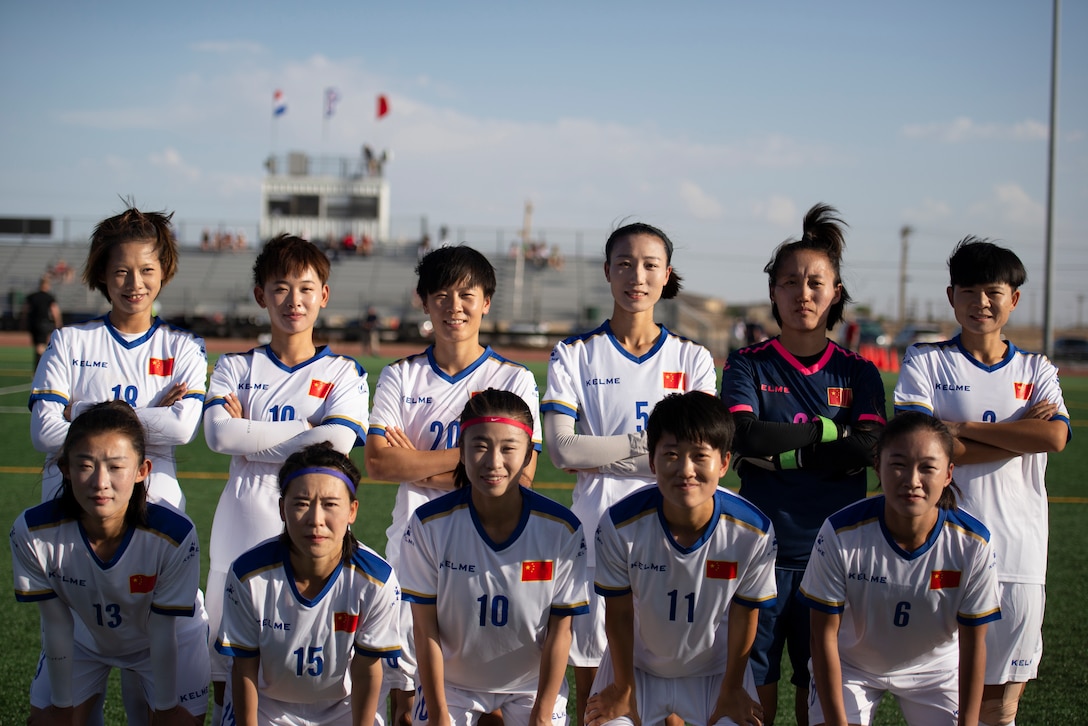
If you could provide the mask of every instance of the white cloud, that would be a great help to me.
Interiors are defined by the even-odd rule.
[[[1045,209],[1043,204],[1034,200],[1022,187],[1015,183],[1010,182],[996,185],[992,189],[991,196],[970,206],[967,213],[972,217],[987,220],[996,220],[1007,224],[1037,228],[1045,222]]]
[[[801,216],[794,201],[786,196],[774,195],[767,199],[758,201],[753,205],[752,214],[759,220],[778,227],[788,228],[797,227]]]
[[[937,222],[948,219],[952,212],[950,206],[943,201],[926,198],[914,206],[904,209],[902,213],[903,219],[910,220],[912,224],[925,224]]]
[[[956,143],[977,140],[1030,141],[1046,140],[1048,136],[1048,124],[1030,119],[1012,124],[979,123],[968,117],[959,117],[950,121],[925,124],[909,124],[902,127],[901,133],[908,138],[941,141],[947,143]]]
[[[159,168],[164,169],[176,174],[189,181],[197,181],[201,175],[199,170],[183,161],[180,153],[175,148],[167,147],[161,151],[150,154],[149,160],[152,165]]]
[[[679,193],[682,202],[688,211],[697,218],[703,220],[713,220],[721,218],[723,209],[721,204],[712,196],[706,192],[697,184],[687,180],[680,182]]]

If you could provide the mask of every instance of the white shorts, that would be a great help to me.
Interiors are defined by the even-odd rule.
[[[114,668],[131,671],[135,676],[146,703],[152,703],[153,681],[150,650],[146,649],[122,656],[104,656],[88,649],[76,641],[73,648],[72,678],[73,682],[73,705],[79,705],[92,698],[106,693],[109,673]],[[206,623],[201,609],[193,618],[178,618],[177,629],[178,652],[177,675],[177,694],[180,705],[193,716],[206,714],[209,684],[209,672]],[[51,704],[51,686],[43,655],[39,660],[38,669],[31,684],[30,701],[32,707],[43,709]],[[180,622],[198,620],[197,624]]]
[[[221,495],[214,514],[209,549],[210,562],[206,590],[206,602],[209,624],[208,648],[210,653],[212,680],[219,682],[229,679],[229,658],[218,653],[214,646],[222,620],[224,591],[228,571],[235,559],[264,540],[277,536],[284,530],[280,517],[278,483],[274,487],[268,482],[276,482],[275,478],[267,479],[235,478],[229,480]]]
[[[923,673],[888,676],[877,676],[842,662],[843,696],[847,722],[853,724],[870,724],[885,693],[892,693],[896,698],[904,718],[910,726],[955,726],[958,719],[958,668]],[[810,679],[809,722],[816,724],[826,722],[818,697],[815,681]],[[808,667],[811,674],[811,660]]]
[[[528,726],[530,716],[535,702],[536,692],[521,692],[488,694],[469,691],[446,685],[445,692],[451,726],[474,726],[480,716],[501,709],[504,726]],[[565,678],[561,685],[561,689],[551,713],[551,722],[553,726],[566,726],[568,722],[567,712],[568,690]],[[416,691],[415,704],[412,716],[414,726],[427,726],[429,722],[429,713],[420,685]]]
[[[587,568],[589,583],[589,614],[572,618],[572,641],[568,661],[573,667],[599,667],[606,649],[605,618],[605,601],[594,591],[594,568]]]
[[[390,690],[415,691],[417,663],[413,632],[414,622],[410,603],[402,599],[399,603],[399,621],[398,626],[401,636],[401,656],[393,658],[382,658],[383,681],[381,694],[383,703]]]
[[[1037,677],[1038,667],[1042,652],[1042,625],[1045,607],[1045,586],[1040,584],[1030,584],[999,582],[1001,615],[999,620],[989,623],[986,635],[986,670],[984,682],[989,685],[998,685],[1013,682],[1026,682]]]
[[[674,713],[687,723],[706,724],[715,707],[725,672],[713,675],[666,678],[651,674],[635,667],[635,680],[636,704],[642,724],[663,724],[668,716]],[[614,673],[611,659],[607,651],[602,660],[590,693],[595,694],[614,682]],[[758,701],[758,696],[750,666],[746,666],[742,685],[753,701]],[[629,717],[621,717],[606,723],[618,726],[630,726],[634,723]],[[724,718],[714,722],[718,724],[736,724],[731,719]]]
[[[261,691],[258,696],[257,711],[257,722],[259,726],[349,726],[351,722],[351,700],[350,696],[340,701],[315,703],[295,703],[278,700]],[[234,711],[230,679],[228,679],[221,723],[212,726],[236,726],[238,722]],[[383,704],[380,703],[373,726],[384,726]]]

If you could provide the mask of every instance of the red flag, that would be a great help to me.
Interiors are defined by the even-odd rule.
[[[684,372],[663,372],[663,387],[667,389],[682,390],[684,382]]]
[[[850,407],[852,404],[852,388],[830,387],[827,390],[827,402],[829,406],[842,407]]]
[[[1016,399],[1021,400],[1029,400],[1032,394],[1034,385],[1033,383],[1014,382],[1014,391]]]
[[[354,633],[357,628],[359,616],[348,612],[335,612],[333,620],[334,628],[334,632],[341,631]]]
[[[536,581],[549,581],[553,579],[553,561],[522,561],[521,581],[525,582]]]
[[[929,589],[934,590],[948,588],[956,588],[960,586],[961,578],[961,571],[949,570],[935,570],[931,572],[930,585]]]
[[[737,575],[737,562],[729,561],[707,560],[706,567],[706,579],[720,579],[729,580],[736,579]]]
[[[157,575],[143,575],[137,574],[130,576],[130,594],[145,594],[153,592],[157,579]]]
[[[310,384],[309,395],[315,397],[323,399],[327,397],[333,386],[333,383],[321,381],[317,379],[312,379]]]
[[[383,94],[379,94],[377,98],[377,119],[381,119],[390,112],[390,106],[388,98]]]
[[[172,375],[174,364],[174,358],[165,359],[151,358],[149,362],[149,375],[160,376],[168,376]]]

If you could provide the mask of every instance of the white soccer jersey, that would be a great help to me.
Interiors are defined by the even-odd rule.
[[[147,453],[153,464],[148,483],[149,501],[165,501],[183,510],[185,502],[177,482],[174,447],[192,440],[199,426],[207,379],[207,359],[203,339],[155,318],[149,331],[136,337],[118,332],[105,316],[55,330],[36,371],[29,401],[32,417],[32,441],[36,449],[51,456],[61,449],[70,425],[63,410],[72,404],[72,419],[93,403],[121,399],[134,407],[148,434]],[[43,501],[50,499],[61,484],[60,472],[51,461],[46,464],[43,480]],[[189,393],[170,407],[158,407],[165,392],[177,382],[186,382]]]
[[[891,539],[884,524],[885,498],[881,496],[866,499],[837,512],[826,520],[816,540],[800,589],[802,598],[811,608],[842,616],[838,638],[840,660],[873,675],[900,675],[958,668],[957,625],[977,626],[1001,618],[994,555],[986,527],[962,510],[939,510],[938,522],[924,545],[913,552],[906,552]]]
[[[933,344],[916,344],[907,350],[894,394],[895,409],[920,411],[950,422],[972,421],[1003,422],[1019,420],[1030,407],[1043,400],[1058,404],[1059,411],[1054,418],[1069,424],[1069,415],[1063,399],[1056,367],[1043,355],[1022,351],[1009,342],[1005,359],[989,367],[975,360],[963,347],[958,336],[949,341]],[[1045,485],[1046,453],[1020,455],[1001,462],[955,465],[954,479],[963,492],[959,503],[991,529],[998,562],[998,574],[1000,581],[1045,584],[1048,535],[1048,505]]]
[[[248,551],[234,562],[227,582],[224,615],[215,646],[222,654],[237,658],[260,657],[258,693],[286,703],[338,702],[351,694],[350,665],[353,654],[377,658],[394,657],[400,654],[400,635],[397,628],[399,587],[391,566],[370,549],[360,544],[349,563],[338,565],[321,592],[311,599],[304,598],[296,589],[288,545],[278,536]]]
[[[292,450],[275,448],[303,432],[303,421],[314,427],[327,424],[347,426],[360,440],[364,437],[368,418],[367,405],[369,393],[365,371],[354,359],[336,354],[326,347],[319,348],[314,357],[295,366],[287,366],[278,359],[269,345],[238,354],[220,356],[212,375],[206,408],[223,404],[227,393],[236,393],[246,420],[285,423],[283,436],[262,452],[232,455],[228,481],[216,511],[210,543],[211,570],[225,573],[234,559],[260,542],[276,535],[283,529],[278,510],[279,491],[278,470]],[[209,602],[222,596],[209,588]]]
[[[689,548],[678,545],[665,524],[660,490],[655,487],[638,491],[611,507],[601,520],[597,533],[597,564],[594,572],[596,593],[605,598],[632,594],[635,614],[634,667],[664,678],[707,676],[726,672],[728,611],[733,601],[755,609],[773,606],[777,594],[774,569],[776,550],[771,520],[744,499],[722,488],[715,491],[713,519],[701,539]]]
[[[533,446],[539,452],[541,448],[541,434],[539,418],[539,396],[535,378],[527,368],[504,358],[488,347],[475,362],[453,377],[440,370],[434,358],[432,345],[423,352],[394,362],[382,370],[375,391],[369,435],[385,436],[386,429],[400,428],[419,450],[441,450],[458,448],[460,435],[459,417],[471,395],[491,388],[509,391],[522,397],[533,415]],[[396,567],[400,566],[399,556],[402,536],[413,511],[422,504],[447,492],[403,481],[398,488],[390,526],[386,530],[386,558]]]
[[[478,523],[471,499],[471,487],[462,488],[417,508],[404,535],[400,573],[405,601],[436,605],[446,683],[458,688],[485,693],[535,691],[540,669],[540,658],[550,615],[579,615],[588,613],[584,539],[578,519],[562,505],[523,487],[523,507],[518,525],[507,542],[493,543]]]
[[[111,560],[103,563],[89,547],[81,524],[64,514],[55,499],[27,510],[16,521],[10,534],[16,599],[21,602],[35,602],[59,597],[86,628],[91,640],[83,645],[104,656],[124,656],[149,648],[149,613],[192,617],[200,578],[199,543],[195,527],[185,515],[170,507],[148,504],[147,525],[129,529]]]
[[[696,390],[716,395],[716,374],[714,362],[708,350],[697,343],[672,333],[661,325],[661,334],[652,349],[640,357],[635,357],[621,346],[614,336],[609,321],[605,322],[595,330],[566,339],[554,347],[549,364],[547,390],[541,406],[542,412],[552,411],[575,417],[577,434],[596,436],[610,436],[643,432],[654,405],[668,394]],[[633,477],[623,478],[607,474],[578,472],[571,507],[588,532],[594,532],[601,517],[610,506],[634,491],[654,483],[652,478]],[[589,541],[589,565],[593,567],[595,542]]]

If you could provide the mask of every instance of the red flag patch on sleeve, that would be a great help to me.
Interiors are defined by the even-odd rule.
[[[521,581],[525,582],[542,581],[551,581],[553,578],[553,561],[523,561],[521,569]]]
[[[852,404],[852,388],[830,387],[827,390],[827,402],[829,406],[842,407],[850,407]]]
[[[339,631],[354,633],[357,628],[359,616],[348,612],[335,612],[333,620],[334,628],[334,632]]]
[[[163,359],[151,358],[149,361],[149,375],[160,376],[169,376],[173,374],[174,358]]]
[[[1020,382],[1013,382],[1015,398],[1019,400],[1029,400],[1033,391],[1034,384],[1030,382],[1026,383]]]
[[[720,579],[729,580],[736,579],[737,575],[737,562],[731,561],[708,560],[706,564],[706,579]]]
[[[130,594],[147,594],[153,592],[157,579],[157,575],[145,575],[137,574],[130,576],[129,580],[130,586]]]
[[[326,398],[333,387],[333,383],[323,381],[316,379],[312,379],[310,383],[309,394],[310,396],[323,399]]]
[[[663,387],[667,389],[679,390],[683,390],[684,382],[684,372],[667,372],[663,372]]]
[[[962,571],[946,570],[935,570],[931,572],[930,585],[929,589],[933,590],[949,588],[956,588],[960,586]]]

